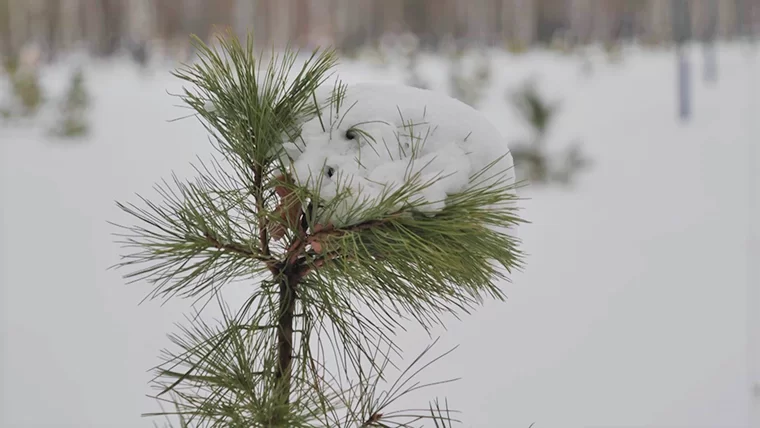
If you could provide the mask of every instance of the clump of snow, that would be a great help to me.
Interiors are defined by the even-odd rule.
[[[335,214],[334,222],[349,221],[344,217],[356,202],[369,205],[414,179],[424,186],[409,200],[424,203],[414,209],[433,215],[445,206],[447,197],[476,184],[472,178],[488,167],[488,172],[477,178],[477,186],[492,184],[498,180],[507,185],[514,184],[513,161],[506,140],[487,118],[470,106],[444,94],[408,86],[384,83],[363,83],[346,87],[340,102],[325,103],[321,114],[303,123],[300,138],[285,144],[286,151],[293,162],[291,171],[297,184],[311,189],[328,201],[350,188],[351,196]]]
[[[216,110],[217,109],[215,104],[210,100],[209,100],[204,103],[203,109],[208,112],[211,113],[215,112]]]

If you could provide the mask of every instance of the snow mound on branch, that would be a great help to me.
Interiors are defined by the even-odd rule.
[[[323,199],[329,200],[349,187],[353,197],[360,201],[380,197],[401,186],[417,173],[421,183],[433,182],[410,198],[426,204],[416,209],[432,215],[444,207],[446,197],[469,188],[474,175],[498,160],[488,171],[476,180],[486,185],[501,179],[507,186],[514,183],[513,162],[506,140],[494,126],[478,111],[466,104],[443,94],[407,86],[384,83],[364,83],[346,87],[341,104],[327,103],[326,92],[321,91],[322,108],[321,114],[303,123],[301,138],[285,144],[286,151],[293,162],[291,171],[297,184],[318,191]],[[350,211],[351,201],[346,201],[346,211]]]

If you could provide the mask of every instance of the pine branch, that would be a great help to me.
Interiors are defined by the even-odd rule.
[[[400,212],[390,211],[398,203],[392,196],[378,203],[390,214],[383,214],[382,208],[367,214],[368,219],[360,223],[341,227],[328,227],[306,237],[306,242],[319,242],[324,251],[319,254],[307,255],[299,261],[300,274],[304,276],[319,270],[314,277],[321,287],[348,289],[354,291],[370,308],[384,307],[383,301],[389,299],[407,309],[394,311],[397,316],[410,315],[426,325],[435,318],[435,312],[462,310],[466,312],[485,295],[503,298],[495,282],[507,277],[490,262],[494,261],[508,272],[521,266],[521,253],[517,248],[519,241],[503,232],[523,222],[517,215],[514,203],[516,197],[508,186],[501,186],[497,184],[484,188],[471,188],[460,194],[449,197],[446,208],[433,217],[422,215],[408,215],[408,210],[415,207],[411,203]],[[467,251],[455,251],[465,247]]]

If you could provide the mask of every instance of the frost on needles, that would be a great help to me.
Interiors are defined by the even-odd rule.
[[[430,347],[392,382],[383,373],[401,357],[392,337],[404,322],[415,322],[427,328],[441,323],[441,315],[467,313],[486,298],[504,299],[499,283],[521,265],[522,255],[512,231],[520,224],[511,158],[505,141],[487,120],[469,106],[437,93],[399,86],[372,84],[349,86],[330,79],[337,60],[334,51],[316,51],[305,60],[291,50],[265,59],[255,54],[251,37],[243,43],[229,34],[211,47],[195,38],[200,58],[174,73],[187,84],[181,97],[208,130],[218,158],[195,166],[199,176],[189,182],[175,178],[156,187],[161,200],[119,204],[138,224],[122,226],[121,241],[129,251],[118,266],[129,269],[126,278],[153,285],[152,298],[218,299],[224,318],[214,325],[196,316],[169,337],[174,344],[156,370],[157,399],[171,404],[164,415],[176,415],[182,427],[330,427],[409,426],[450,426],[457,414],[436,399],[417,410],[395,408],[399,398],[427,386],[411,380],[430,363],[424,361]],[[244,305],[232,311],[217,293],[227,282],[247,280],[256,285]]]

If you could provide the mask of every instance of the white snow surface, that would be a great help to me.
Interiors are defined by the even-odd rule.
[[[505,93],[532,76],[550,98],[562,101],[557,123],[546,139],[549,151],[561,151],[572,139],[579,139],[595,164],[570,188],[527,188],[520,191],[527,224],[520,227],[527,266],[501,285],[510,300],[488,303],[460,320],[444,316],[447,328],[430,332],[440,340],[430,357],[460,346],[416,377],[423,384],[461,376],[457,382],[422,390],[395,403],[389,410],[426,407],[429,400],[446,397],[464,427],[591,428],[595,427],[678,428],[758,428],[760,400],[752,397],[752,381],[760,381],[760,295],[757,291],[760,232],[757,227],[760,121],[757,55],[745,46],[719,44],[719,80],[712,84],[702,81],[700,50],[692,50],[693,118],[685,124],[676,120],[674,51],[626,49],[622,64],[609,64],[601,53],[592,55],[593,74],[585,77],[581,58],[538,51],[519,56],[492,52],[494,81],[478,108],[509,142],[529,133],[506,102]],[[187,114],[167,92],[179,94],[181,83],[164,69],[143,73],[125,60],[112,63],[93,62],[86,70],[86,82],[93,95],[92,135],[83,142],[55,141],[41,128],[0,123],[0,427],[101,427],[126,428],[164,426],[164,420],[139,416],[159,410],[149,384],[162,349],[171,346],[166,333],[177,332],[193,301],[140,302],[151,290],[149,283],[127,284],[120,270],[109,270],[122,253],[111,234],[119,231],[105,221],[134,225],[134,219],[120,212],[113,201],[138,202],[135,192],[159,202],[152,185],[174,172],[182,179],[197,176],[189,162],[214,153],[203,127],[195,120],[168,121]],[[381,67],[345,60],[337,71],[345,82],[402,82],[402,67]],[[405,357],[398,365],[403,368],[433,340],[426,332],[410,327],[395,338]],[[424,56],[420,68],[435,90],[446,90],[445,59]],[[63,93],[71,67],[65,64],[42,73],[48,96]],[[240,307],[254,287],[250,280],[224,286],[230,308]],[[219,317],[212,301],[205,313],[209,323]]]
[[[351,206],[357,201],[372,206],[384,196],[413,180],[425,187],[410,196],[420,211],[432,214],[444,208],[446,197],[471,188],[497,183],[503,186],[514,185],[513,164],[507,140],[482,113],[466,104],[442,93],[398,84],[380,83],[360,83],[347,87],[340,103],[324,103],[323,111],[302,125],[301,138],[286,144],[286,151],[294,161],[292,172],[297,183],[312,187],[327,201],[349,188],[352,196],[341,203],[334,221],[341,223],[350,221]]]

